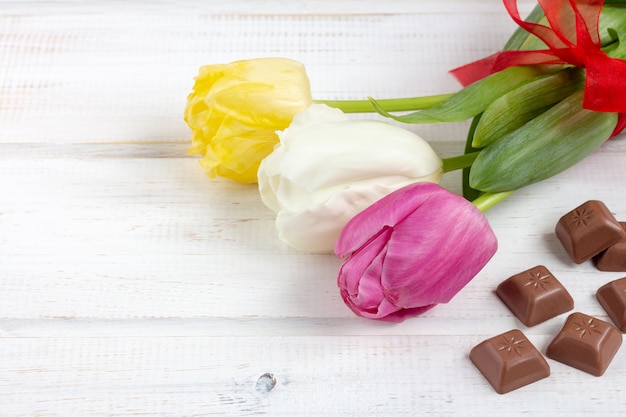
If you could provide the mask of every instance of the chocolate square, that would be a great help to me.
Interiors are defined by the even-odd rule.
[[[524,325],[531,327],[570,310],[574,309],[574,300],[566,289],[552,274],[545,266],[539,265],[511,277],[499,284],[496,290],[496,294]]]
[[[622,344],[622,335],[616,327],[609,323],[581,313],[576,312],[571,314],[560,331],[547,347],[546,355],[550,358],[591,374],[597,376],[603,375]]]
[[[610,282],[602,286],[596,293],[596,298],[607,313],[610,318],[622,332],[626,332],[626,278],[622,278]]]
[[[602,271],[621,272],[626,272],[626,233],[621,239],[604,251],[597,255],[594,259],[597,268]],[[626,231],[626,223],[620,222],[621,227]]]
[[[620,240],[626,233],[619,223],[601,201],[590,200],[561,217],[556,225],[555,232],[558,238],[575,263],[579,264],[595,256]]]
[[[486,340],[475,346],[470,352],[470,359],[499,395],[506,393],[550,376],[549,365],[541,354],[530,342],[520,330],[515,329]]]

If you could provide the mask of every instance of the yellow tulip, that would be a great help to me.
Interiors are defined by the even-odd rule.
[[[193,134],[192,145],[188,153],[204,156],[200,162],[209,177],[219,176],[249,183],[257,183],[257,172],[260,162],[271,153],[278,142],[276,131],[285,129],[291,122],[295,114],[307,108],[312,102],[309,80],[303,65],[296,61],[283,58],[260,58],[233,62],[229,64],[208,65],[201,67],[185,109],[185,120]]]

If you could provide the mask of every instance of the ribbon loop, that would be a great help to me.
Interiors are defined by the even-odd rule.
[[[604,0],[538,0],[546,16],[549,26],[524,21],[519,14],[516,0],[503,0],[505,7],[512,18],[519,26],[541,39],[549,49],[528,51],[503,51],[453,70],[452,74],[464,86],[511,66],[557,64],[586,68],[586,78],[583,107],[592,111],[626,113],[626,61],[609,57],[602,51],[599,30],[599,22]]]

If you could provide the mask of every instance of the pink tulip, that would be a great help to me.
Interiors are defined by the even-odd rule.
[[[345,227],[335,247],[335,253],[341,257],[348,255],[339,272],[338,282],[344,302],[358,315],[366,318],[397,322],[421,314],[438,304],[450,301],[486,264],[497,250],[497,240],[487,220],[480,210],[467,200],[448,191],[435,183],[421,182],[406,186],[386,196],[355,216]]]

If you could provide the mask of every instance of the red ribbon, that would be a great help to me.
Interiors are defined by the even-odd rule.
[[[544,25],[522,21],[515,0],[502,0],[509,14],[518,25],[544,42],[550,49],[527,51],[503,51],[451,71],[460,83],[465,86],[494,73],[512,66],[546,64],[569,64],[587,69],[583,103],[583,108],[594,111],[621,113],[618,124],[613,135],[617,134],[626,127],[626,61],[609,57],[602,51],[598,25],[604,0],[537,0],[544,11],[550,27]]]

